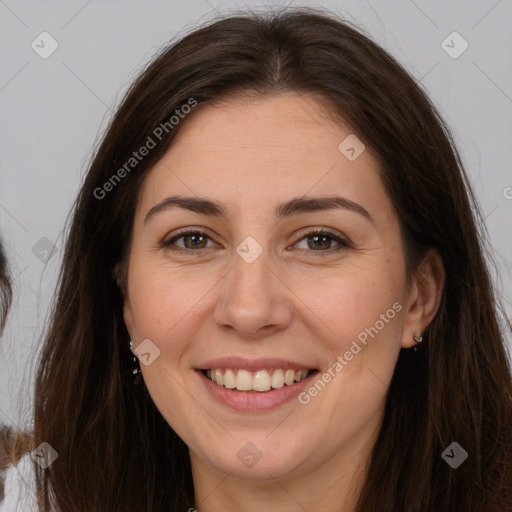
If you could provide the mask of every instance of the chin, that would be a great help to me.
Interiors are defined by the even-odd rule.
[[[291,444],[287,447],[281,443],[269,442],[269,440],[254,443],[248,440],[249,436],[244,436],[242,441],[219,442],[218,446],[227,446],[229,450],[222,450],[214,454],[207,453],[208,463],[220,472],[235,478],[255,480],[264,480],[274,477],[281,477],[294,472],[303,461],[304,455],[304,448],[298,449]]]

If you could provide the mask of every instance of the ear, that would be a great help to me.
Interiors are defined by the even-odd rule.
[[[434,317],[438,310],[440,304],[445,282],[445,271],[442,259],[438,251],[434,249],[430,249],[418,267],[412,278],[405,314],[404,328],[402,340],[401,344],[402,348],[409,348],[415,345],[414,337],[424,332]]]
[[[133,313],[129,299],[126,275],[126,269],[122,263],[117,263],[112,270],[112,276],[122,294],[123,300],[123,318],[128,332],[131,338],[135,340],[134,320]]]
[[[129,299],[127,294],[123,294],[123,301],[124,299],[123,308],[123,316],[126,328],[131,338],[135,341],[137,338],[135,330],[135,325],[133,313]]]

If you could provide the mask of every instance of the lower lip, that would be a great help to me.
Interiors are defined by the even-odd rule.
[[[304,388],[308,385],[310,380],[317,372],[312,373],[302,381],[265,392],[251,391],[239,391],[228,389],[213,382],[200,371],[197,371],[206,388],[215,399],[223,404],[228,406],[233,409],[240,411],[267,411],[278,407],[296,398]]]

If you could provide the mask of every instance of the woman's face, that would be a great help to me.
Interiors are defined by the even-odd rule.
[[[368,453],[382,420],[386,396],[400,348],[414,345],[413,336],[418,326],[414,314],[415,287],[408,288],[397,216],[380,180],[377,160],[355,143],[350,130],[326,118],[312,96],[289,94],[258,100],[233,100],[198,110],[185,119],[171,148],[150,172],[141,189],[135,214],[124,314],[126,324],[136,347],[145,340],[138,354],[145,383],[161,414],[189,447],[193,466],[244,478],[296,476]],[[167,201],[169,197],[207,202],[180,206]],[[209,380],[205,370],[212,370],[227,387]],[[299,382],[290,384],[310,370],[316,371]],[[324,204],[325,197],[342,199]],[[316,236],[314,230],[328,232]],[[183,230],[196,233],[183,236]]]

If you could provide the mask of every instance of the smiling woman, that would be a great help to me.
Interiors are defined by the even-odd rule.
[[[503,340],[508,321],[500,328],[500,309],[483,258],[478,208],[449,131],[424,92],[392,57],[347,23],[316,9],[238,15],[212,22],[163,49],[131,86],[95,153],[73,212],[56,300],[41,356],[35,396],[35,444],[48,443],[59,456],[46,470],[36,465],[39,510],[94,511],[297,511],[308,510],[366,512],[512,511],[512,378]],[[197,106],[161,138],[101,201],[94,195],[173,112],[192,98]]]

